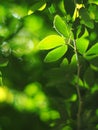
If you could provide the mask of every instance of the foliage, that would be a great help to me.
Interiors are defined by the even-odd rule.
[[[24,1],[26,0],[16,1],[11,0],[5,1],[5,0],[0,2],[0,66],[1,70],[0,75],[0,130],[12,129],[17,130],[29,129],[40,130],[98,130],[98,104],[96,100],[98,97],[98,39],[97,35],[98,25],[98,0],[52,0],[36,0],[30,1],[32,0]]]

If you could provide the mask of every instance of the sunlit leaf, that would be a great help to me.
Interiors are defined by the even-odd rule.
[[[93,29],[94,28],[94,24],[91,18],[90,17],[88,12],[87,9],[83,8],[81,8],[79,12],[79,14],[81,18],[81,23],[88,27],[89,28]]]
[[[87,49],[89,44],[89,39],[88,41],[87,36],[89,36],[88,32],[85,28],[85,31],[83,35],[81,36],[83,37],[78,38],[76,41],[77,51],[78,49],[79,53],[83,54]]]
[[[63,38],[58,35],[52,35],[48,36],[41,41],[40,41],[39,45],[39,49],[42,50],[46,50],[50,49],[63,45],[65,43],[64,38]]]
[[[71,29],[66,22],[67,21],[63,21],[63,19],[58,15],[56,15],[54,19],[54,27],[55,29],[59,34],[64,36],[65,37],[69,37],[71,32]]]
[[[63,46],[57,48],[51,51],[47,54],[45,58],[45,62],[50,62],[57,61],[59,59],[66,53],[67,49],[67,45],[63,45]]]

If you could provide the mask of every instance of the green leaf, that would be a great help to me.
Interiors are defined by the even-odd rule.
[[[65,57],[60,65],[62,69],[63,68],[68,67],[69,63],[68,64],[68,59],[66,58]]]
[[[93,45],[86,53],[86,55],[98,55],[98,43],[97,43]]]
[[[86,49],[87,50],[89,43],[89,39],[88,41],[87,36],[89,36],[88,32],[85,28],[85,31],[83,35],[81,36],[83,37],[81,37],[76,40],[76,44],[78,52],[82,54],[85,53]]]
[[[63,35],[63,36],[68,38],[70,36],[71,30],[71,29],[66,22],[67,21],[63,21],[61,17],[58,15],[56,15],[54,19],[54,27],[57,32],[61,35]]]
[[[66,53],[67,49],[67,45],[63,45],[63,46],[57,48],[49,52],[46,56],[44,61],[46,62],[50,62],[57,61],[59,59]]]
[[[88,9],[82,8],[81,8],[79,12],[79,15],[81,19],[81,24],[83,24],[89,28],[93,29],[94,28],[94,24],[92,19],[91,19],[87,10]]]
[[[36,11],[37,10],[45,4],[45,1],[41,0],[43,1],[39,1],[32,5],[30,9],[33,11]]]
[[[71,81],[72,84],[75,85],[77,84],[77,80],[78,81],[78,85],[82,87],[84,87],[84,85],[82,79],[80,78],[76,75],[74,75],[72,80]]]
[[[3,56],[0,56],[0,67],[6,67],[8,64],[9,63],[8,58],[4,58]]]
[[[48,36],[41,41],[40,41],[39,45],[39,49],[42,50],[47,50],[60,46],[65,44],[65,42],[64,38],[58,35],[51,35],[49,36]]]

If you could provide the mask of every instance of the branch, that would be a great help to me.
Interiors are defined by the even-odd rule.
[[[75,86],[77,91],[78,99],[78,106],[77,119],[77,130],[80,130],[81,124],[81,118],[82,104],[82,98],[80,93],[79,84],[80,70],[80,65],[77,51],[76,42],[74,39],[73,41],[75,54],[76,54],[77,68],[77,78],[78,76],[77,81],[76,86]]]

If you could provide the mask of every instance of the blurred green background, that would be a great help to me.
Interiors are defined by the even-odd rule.
[[[45,68],[43,61],[44,54],[40,53],[37,46],[39,41],[45,37],[46,36],[52,33],[55,34],[55,33],[52,29],[52,24],[51,19],[53,18],[49,18],[48,14],[49,10],[44,8],[46,8],[46,2],[44,1],[27,1],[23,0],[19,1],[9,0],[3,0],[5,1],[0,0],[0,71],[1,69],[0,76],[0,130],[22,130],[26,129],[31,130],[43,130],[50,129],[50,125],[54,125],[55,124],[54,120],[60,118],[60,115],[58,111],[51,107],[51,105],[48,97],[44,90],[46,81],[43,77],[45,77],[44,72],[47,68]]]

